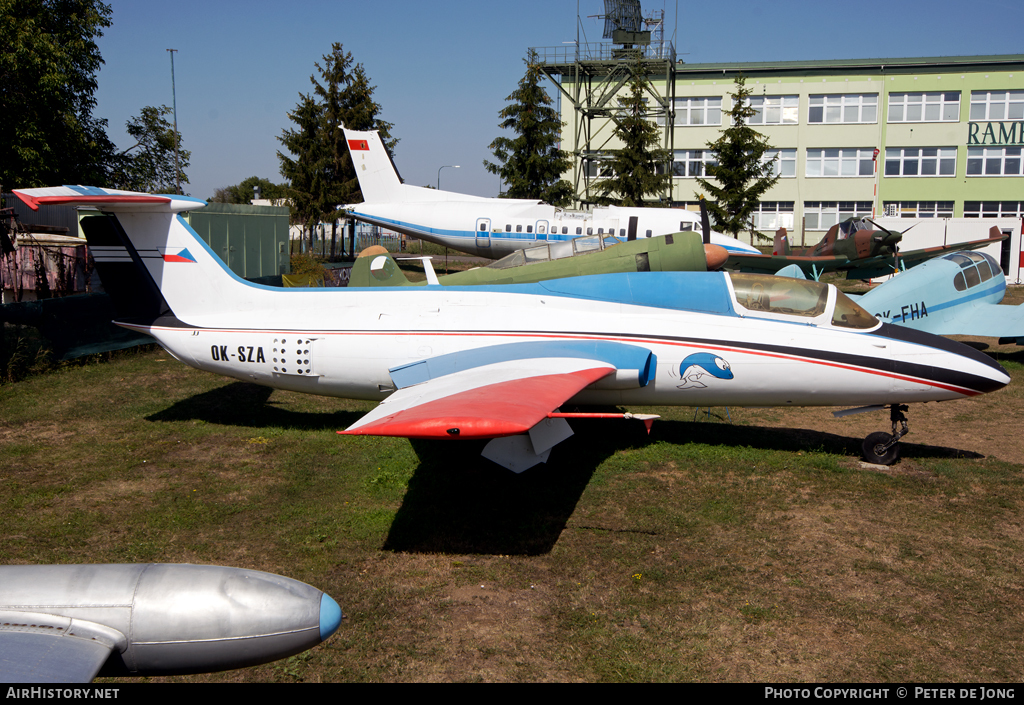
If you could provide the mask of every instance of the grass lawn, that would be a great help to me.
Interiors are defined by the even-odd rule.
[[[573,421],[576,436],[555,448],[550,461],[517,476],[479,457],[480,443],[337,436],[373,404],[274,391],[189,369],[160,350],[147,350],[0,385],[0,559],[5,563],[142,562],[214,563],[270,571],[308,582],[334,597],[347,615],[337,635],[310,652],[266,666],[173,681],[529,681],[1018,682],[1024,679],[1024,530],[1021,517],[1022,441],[1007,439],[1023,409],[1020,353],[1003,355],[1014,382],[996,395],[911,410],[903,462],[886,471],[864,467],[856,457],[865,430],[885,430],[884,414],[832,422],[823,410],[716,409],[707,417],[685,408],[665,409],[649,437],[637,421]]]

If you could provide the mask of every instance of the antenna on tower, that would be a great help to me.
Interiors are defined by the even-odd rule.
[[[649,45],[651,40],[651,32],[641,30],[643,21],[640,4],[640,0],[604,0],[605,12],[603,16],[605,23],[603,38],[612,40],[613,44],[620,44],[627,48],[637,45]]]

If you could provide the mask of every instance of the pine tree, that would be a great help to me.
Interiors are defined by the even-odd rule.
[[[562,124],[556,110],[551,107],[552,100],[540,85],[541,76],[536,53],[531,50],[524,62],[528,68],[516,90],[505,99],[509,104],[498,113],[502,119],[498,127],[517,133],[515,138],[498,137],[488,146],[499,164],[484,160],[484,166],[489,172],[500,176],[507,188],[499,195],[506,198],[537,199],[555,206],[568,206],[572,201],[573,192],[571,184],[560,177],[572,167],[567,153],[558,148]]]
[[[329,159],[325,180],[329,187],[329,192],[326,196],[324,215],[329,215],[337,204],[360,203],[363,199],[342,128],[363,131],[377,130],[391,157],[398,141],[389,134],[394,125],[380,119],[381,106],[372,99],[374,90],[361,64],[353,64],[352,54],[344,51],[340,43],[333,43],[331,54],[323,56],[323,65],[315,64],[323,83],[311,77],[315,94],[320,100],[325,124],[323,137]]]
[[[622,143],[622,147],[613,153],[612,157],[601,162],[601,167],[612,175],[596,184],[599,203],[623,206],[638,206],[653,205],[645,199],[649,196],[662,197],[671,184],[671,175],[666,168],[671,156],[668,150],[657,147],[660,141],[658,127],[648,119],[645,94],[648,90],[648,84],[639,61],[634,70],[634,77],[630,83],[628,96],[619,100],[622,112],[613,118],[615,125],[614,135]]]
[[[772,148],[765,137],[747,125],[747,120],[756,113],[747,100],[751,92],[746,88],[744,75],[739,74],[735,80],[735,93],[731,93],[732,109],[724,113],[731,117],[731,125],[723,130],[719,139],[707,144],[718,164],[706,166],[707,175],[716,181],[717,186],[705,179],[697,179],[697,183],[709,194],[708,208],[715,229],[736,235],[743,230],[753,230],[753,215],[763,195],[777,183],[779,175],[772,176],[774,166],[772,162],[763,160],[765,153]]]
[[[284,130],[280,140],[283,145],[295,158],[290,158],[279,151],[278,156],[281,163],[280,173],[289,183],[289,196],[291,200],[291,222],[310,228],[319,221],[325,196],[323,175],[326,170],[327,157],[322,137],[323,118],[321,108],[311,96],[300,93],[300,101],[294,110],[288,113],[289,118],[297,124],[297,129]]]
[[[322,57],[324,64],[314,63],[320,78],[315,73],[310,79],[314,89],[311,94],[300,94],[300,101],[288,117],[297,125],[296,129],[284,130],[279,140],[293,158],[279,151],[281,173],[290,183],[290,197],[292,201],[292,221],[305,225],[312,235],[312,227],[323,219],[336,224],[338,204],[360,203],[363,199],[342,128],[358,130],[377,130],[391,155],[397,142],[390,134],[393,125],[378,118],[381,108],[372,98],[373,90],[361,64],[354,64],[351,54],[344,51],[340,43],[333,43],[331,53]]]

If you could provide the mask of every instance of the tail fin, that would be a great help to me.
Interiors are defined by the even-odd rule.
[[[786,228],[782,227],[777,231],[774,238],[773,255],[780,256],[790,256],[790,248]]]
[[[233,274],[181,216],[181,212],[205,207],[205,201],[174,195],[154,195],[77,186],[13,191],[19,198],[34,209],[43,204],[81,206],[96,206],[103,214],[83,218],[82,225],[104,284],[115,298],[120,313],[140,324],[171,315],[185,323],[214,313],[252,309],[251,285]]]
[[[393,257],[380,247],[372,247],[362,251],[351,267],[348,287],[382,287],[407,286],[411,284],[399,267]]]
[[[363,197],[365,202],[402,202],[402,182],[397,170],[377,131],[353,131],[345,129],[344,133]]]

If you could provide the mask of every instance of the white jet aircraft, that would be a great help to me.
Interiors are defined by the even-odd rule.
[[[359,289],[285,289],[252,284],[235,276],[178,214],[204,206],[204,202],[179,196],[158,196],[85,187],[59,187],[14,192],[33,209],[47,203],[97,207],[101,212],[81,220],[105,288],[126,306],[117,324],[152,335],[173,357],[196,368],[280,389],[383,402],[343,433],[434,439],[490,438],[483,454],[517,472],[547,459],[551,448],[572,433],[558,409],[565,404],[714,406],[891,405],[894,434],[872,434],[870,449],[882,462],[895,460],[905,403],[959,399],[1001,389],[1011,379],[998,364],[970,347],[925,333],[882,323],[829,284],[773,276],[716,272],[648,272],[595,275],[526,284],[461,287],[432,286]]]
[[[551,242],[570,240],[586,235],[609,234],[628,240],[693,230],[701,233],[700,214],[683,209],[608,207],[586,212],[567,211],[536,200],[485,198],[404,184],[376,131],[344,131],[365,202],[343,207],[353,218],[470,254],[497,259],[517,250]],[[761,255],[760,251],[732,237],[712,232],[709,242],[724,247],[729,253]]]

